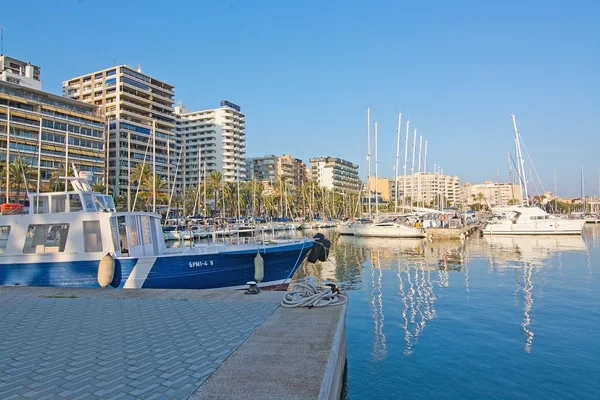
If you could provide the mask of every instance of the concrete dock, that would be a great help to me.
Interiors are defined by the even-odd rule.
[[[467,226],[459,228],[426,228],[426,233],[427,237],[433,240],[459,240],[476,232],[480,228],[480,224],[471,224]]]
[[[143,289],[138,290],[45,288],[35,287],[0,287],[0,398],[5,399],[139,399],[338,399],[341,392],[346,353],[345,306],[305,309],[287,309],[279,306],[284,293],[264,291],[257,295],[244,295],[243,291],[221,290],[177,290]]]

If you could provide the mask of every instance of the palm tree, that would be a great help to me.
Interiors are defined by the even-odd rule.
[[[149,164],[140,163],[135,165],[135,167],[131,170],[130,179],[131,183],[135,183],[139,186],[147,185],[151,187],[151,178],[152,172]]]
[[[141,189],[143,190],[142,195],[146,200],[148,211],[152,202],[155,196],[157,204],[164,204],[168,199],[168,194],[164,191],[167,187],[167,182],[163,179],[157,176],[152,185],[154,179],[150,178],[146,179],[146,181],[142,183]]]
[[[214,204],[215,210],[219,208],[218,203],[218,193],[223,191],[223,179],[222,174],[218,171],[212,171],[208,176],[206,182],[207,187],[207,191],[214,196]]]
[[[32,169],[31,165],[27,161],[20,158],[16,158],[13,163],[8,165],[9,179],[9,188],[15,191],[15,203],[19,203],[21,190],[24,184],[26,191],[29,186]]]

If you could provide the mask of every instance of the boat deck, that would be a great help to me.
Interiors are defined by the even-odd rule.
[[[180,399],[195,398],[312,399],[339,396],[343,366],[338,358],[345,360],[345,306],[319,309],[286,309],[279,306],[283,292],[265,292],[252,296],[233,290],[111,289],[73,289],[30,287],[0,287],[0,336],[4,339],[0,345],[0,398],[106,398],[159,398]]]

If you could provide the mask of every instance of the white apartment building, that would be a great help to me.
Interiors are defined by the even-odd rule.
[[[12,58],[5,55],[0,55],[0,81],[2,81],[14,84],[41,91],[42,90],[41,75],[41,68],[30,63]]]
[[[174,95],[174,86],[142,73],[141,66],[136,69],[124,65],[120,65],[76,77],[63,82],[63,96],[103,107],[109,125],[108,158],[108,182],[117,196],[126,193],[130,179],[130,170],[140,163],[153,164],[153,146],[155,149],[157,176],[167,181],[167,189],[172,185],[176,155],[175,117],[173,113]],[[153,143],[153,131],[155,135],[155,147]]]
[[[457,206],[460,202],[460,193],[459,178],[455,176],[446,175],[438,173],[422,172],[406,176],[406,187],[404,183],[405,179],[403,175],[398,177],[398,199],[400,203],[402,198],[410,198],[419,203],[427,207],[434,203],[439,205],[441,201],[443,206]],[[389,180],[389,194],[390,200],[394,200],[396,188],[394,180]],[[369,188],[374,190],[374,186]]]
[[[246,180],[245,135],[245,116],[238,105],[225,100],[220,103],[220,108],[197,111],[191,111],[180,104],[175,107],[177,142],[178,152],[181,152],[181,161],[177,180],[178,188],[182,185],[196,185],[213,171],[221,172],[224,181],[232,182],[238,180],[242,181]]]
[[[467,183],[461,186],[461,192],[462,202],[467,205],[478,204],[486,204],[486,200],[492,207],[502,207],[514,204],[519,204],[521,197],[521,190],[520,185],[509,183],[501,183],[488,181],[482,184],[475,184]]]
[[[360,182],[358,172],[358,165],[339,158],[324,156],[309,159],[311,163],[310,178],[318,182],[319,186],[334,190],[341,192],[350,191],[358,191],[360,187]]]

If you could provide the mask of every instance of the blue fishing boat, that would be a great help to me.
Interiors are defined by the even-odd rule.
[[[324,252],[320,250],[313,239],[298,239],[286,241],[260,241],[242,244],[213,243],[181,248],[167,248],[160,221],[160,215],[146,212],[116,212],[112,197],[92,191],[86,175],[82,171],[69,179],[74,191],[29,194],[30,206],[28,212],[0,216],[0,285],[80,287],[150,288],[201,289],[214,288],[245,288],[248,281],[257,281],[259,287],[285,286],[314,246],[317,253],[308,258],[314,261],[319,256],[324,258]]]

